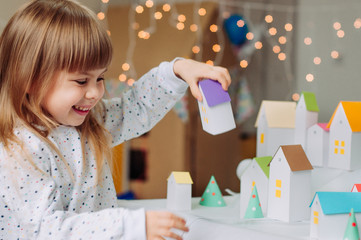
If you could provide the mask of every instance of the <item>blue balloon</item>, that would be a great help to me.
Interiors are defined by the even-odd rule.
[[[238,15],[233,15],[224,21],[224,27],[227,34],[232,44],[234,44],[238,46],[241,45],[247,41],[246,34],[249,32],[247,24],[243,17]]]

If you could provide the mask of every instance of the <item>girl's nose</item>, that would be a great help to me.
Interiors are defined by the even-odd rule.
[[[102,84],[92,84],[94,85],[90,86],[89,87],[87,90],[85,97],[89,99],[97,99],[101,97],[102,97],[102,96],[104,92],[104,88]]]

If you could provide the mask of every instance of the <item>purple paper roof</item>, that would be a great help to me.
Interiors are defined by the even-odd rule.
[[[201,86],[204,96],[205,97],[208,104],[208,106],[212,107],[225,102],[230,102],[231,100],[229,95],[227,91],[223,90],[223,89],[220,83],[216,81],[208,79],[206,79],[199,82],[200,87]]]

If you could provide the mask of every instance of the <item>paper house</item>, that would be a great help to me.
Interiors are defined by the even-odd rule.
[[[328,165],[329,143],[329,130],[327,127],[327,123],[318,123],[308,128],[307,133],[306,153],[310,162],[311,162],[312,166],[323,167],[327,167]]]
[[[167,209],[179,211],[187,211],[191,210],[191,204],[192,190],[191,186],[193,182],[189,173],[190,172],[181,172],[173,171],[170,175],[167,180]]]
[[[199,87],[203,98],[202,102],[198,102],[199,109],[203,130],[213,135],[220,134],[231,130],[236,127],[231,105],[231,100],[228,92],[224,91],[220,83],[209,79],[207,79],[199,82]]]
[[[351,190],[351,192],[361,192],[361,184],[354,184]]]
[[[280,146],[270,163],[269,187],[267,216],[270,218],[288,222],[304,220],[309,218],[309,204],[312,200],[311,191],[311,174],[312,166],[307,157],[301,145],[289,145],[285,146]]]
[[[318,122],[318,116],[319,108],[317,104],[316,98],[314,93],[310,92],[302,92],[301,96],[297,104],[296,110],[295,129],[295,139],[294,144],[301,144],[305,151],[307,152],[306,144],[307,136],[307,129]]]
[[[294,142],[295,119],[296,113],[296,102],[280,101],[262,101],[262,102],[256,121],[255,126],[257,129],[257,146],[256,155],[257,157],[268,156],[272,156],[276,151],[280,145],[286,145],[293,144]]]
[[[268,196],[268,192],[269,170],[269,164],[272,159],[271,155],[264,157],[257,157],[253,159],[251,163],[244,172],[241,177],[240,190],[240,215],[242,219],[245,215],[254,186],[257,185],[258,197],[261,205],[262,211],[265,217],[267,212]]]
[[[361,193],[343,192],[316,192],[316,193],[311,203],[310,234],[311,239],[327,240],[334,239],[343,239],[350,211],[353,207],[357,221],[360,222],[361,218],[360,211],[361,213]]]
[[[327,126],[330,130],[329,153],[329,158],[328,167],[335,168],[347,170],[353,170],[361,168],[361,146],[361,102],[353,102],[341,101],[338,105],[331,118]]]

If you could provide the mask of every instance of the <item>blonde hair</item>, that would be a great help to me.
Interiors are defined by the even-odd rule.
[[[93,12],[72,0],[33,0],[17,11],[6,26],[0,38],[0,140],[8,151],[11,142],[21,143],[14,134],[14,127],[20,122],[44,141],[61,157],[59,150],[47,137],[53,128],[59,124],[42,108],[42,101],[46,92],[53,84],[53,80],[57,73],[64,70],[69,72],[86,71],[108,67],[112,58],[112,47],[110,39],[106,31],[98,20]],[[110,135],[103,126],[102,118],[97,120],[97,116],[105,115],[102,104],[98,104],[88,115],[83,124],[75,128],[81,133],[81,140],[84,158],[85,141],[88,141],[97,161],[99,174],[106,159],[111,161]]]

